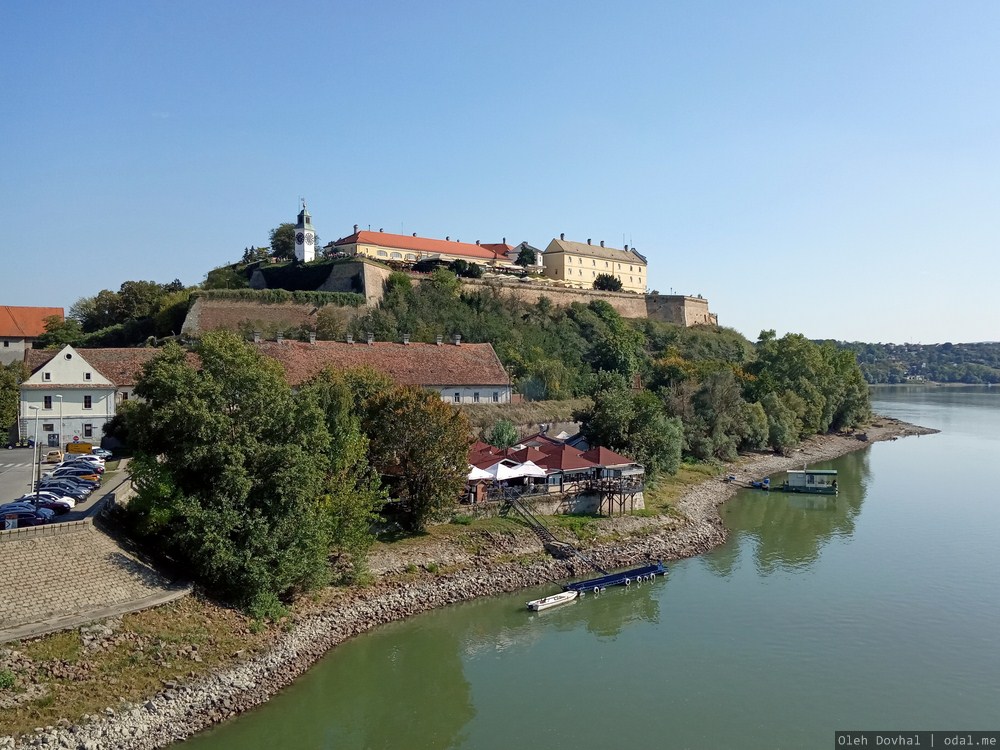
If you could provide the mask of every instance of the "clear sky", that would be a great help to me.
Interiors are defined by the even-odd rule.
[[[553,236],[632,245],[649,257],[651,286],[665,293],[703,294],[724,324],[754,338],[765,327],[819,338],[918,343],[1000,340],[1000,2],[898,0],[649,2],[213,2],[209,0],[86,3],[37,1],[0,3],[0,304],[63,306],[129,279],[199,283],[210,268],[238,259],[246,245],[267,245],[269,229],[294,218],[303,195],[323,243],[347,235],[353,224],[432,237],[546,245]]]

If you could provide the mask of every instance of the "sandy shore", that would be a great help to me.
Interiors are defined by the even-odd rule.
[[[541,552],[541,544],[528,534],[501,538],[492,535],[487,548],[473,551],[445,543],[420,550],[416,561],[411,548],[404,556],[394,552],[374,554],[370,566],[380,579],[373,587],[347,592],[317,610],[300,616],[291,632],[281,634],[269,651],[188,684],[166,684],[164,689],[141,704],[125,704],[85,718],[82,723],[65,728],[48,727],[42,732],[18,740],[0,736],[0,750],[20,750],[37,746],[86,750],[109,748],[141,750],[164,747],[266,701],[301,674],[332,647],[375,626],[455,602],[522,589],[587,573],[571,562],[543,557],[531,566],[508,561],[517,556]],[[744,482],[810,463],[835,458],[878,441],[937,432],[888,418],[879,418],[867,431],[867,442],[852,436],[826,436],[809,439],[787,457],[770,454],[746,455],[721,471],[718,477],[693,487],[677,503],[684,519],[626,517],[607,521],[625,540],[591,547],[585,553],[606,568],[623,567],[655,559],[677,559],[700,554],[724,542],[727,533],[716,508],[739,490],[739,484],[723,481],[729,474]],[[433,562],[454,572],[414,577],[395,575],[414,563]]]

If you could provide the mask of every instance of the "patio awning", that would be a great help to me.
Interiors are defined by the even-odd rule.
[[[467,480],[470,481],[484,480],[485,479],[490,480],[494,478],[494,475],[487,471],[479,468],[470,464],[469,468],[469,472],[467,476]]]

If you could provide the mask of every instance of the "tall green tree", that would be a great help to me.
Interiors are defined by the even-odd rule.
[[[20,385],[28,376],[27,369],[22,361],[17,361],[5,366],[0,365],[0,437],[5,436],[6,431],[14,424],[18,417],[20,402]]]
[[[509,448],[516,444],[518,440],[518,432],[515,425],[509,420],[502,419],[496,421],[486,438],[486,442],[498,448],[504,449]]]
[[[269,238],[270,242],[271,254],[275,258],[283,260],[293,260],[295,257],[295,225],[291,223],[283,223],[270,231]]]
[[[523,267],[532,266],[537,263],[537,253],[533,248],[522,245],[514,264]]]
[[[623,289],[622,281],[616,276],[612,274],[603,273],[597,275],[593,282],[593,288],[597,290],[618,292]]]
[[[405,523],[412,530],[422,530],[436,512],[454,503],[465,483],[470,430],[468,420],[462,412],[443,402],[438,394],[413,387],[400,387],[378,393],[368,403],[364,411],[366,422],[365,427],[370,443],[370,460],[386,481],[392,494],[403,502],[405,509]]]
[[[135,392],[142,399],[127,411],[127,430],[136,452],[133,474],[139,494],[128,508],[136,530],[165,555],[188,566],[190,574],[214,591],[260,615],[274,614],[282,600],[324,582],[328,574],[327,558],[332,540],[332,521],[323,504],[331,474],[328,432],[324,415],[315,398],[297,398],[285,382],[281,367],[229,332],[209,332],[197,346],[198,367],[173,343],[147,364]]]

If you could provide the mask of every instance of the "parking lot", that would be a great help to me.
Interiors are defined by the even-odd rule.
[[[17,448],[9,450],[0,450],[0,504],[11,501],[32,490],[32,450],[28,448]],[[124,477],[122,471],[109,471],[103,485],[83,501],[78,503],[71,512],[55,517],[54,522],[62,522],[80,520],[88,516],[98,501],[120,484]],[[41,468],[42,473],[55,467],[53,465],[42,463]],[[119,469],[123,468],[120,464]]]

